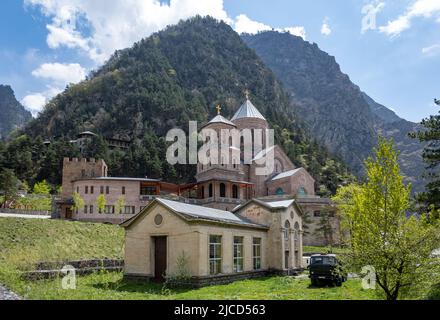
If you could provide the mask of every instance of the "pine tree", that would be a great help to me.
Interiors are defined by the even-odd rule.
[[[432,209],[436,210],[440,209],[440,176],[439,172],[440,166],[440,111],[439,114],[423,120],[421,124],[426,130],[413,133],[409,136],[419,139],[420,142],[426,142],[427,144],[424,150],[423,157],[428,166],[428,170],[427,174],[431,181],[426,185],[426,192],[418,195],[418,199],[422,204],[424,209]],[[440,107],[440,101],[435,99],[435,103]]]

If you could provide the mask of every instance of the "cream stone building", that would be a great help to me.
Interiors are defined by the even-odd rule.
[[[125,244],[125,277],[163,281],[165,277],[181,277],[182,273],[190,278],[185,280],[196,286],[218,283],[225,283],[240,279],[262,276],[268,274],[291,274],[301,269],[302,257],[302,213],[295,200],[271,201],[251,200],[237,208],[232,212],[192,205],[160,198],[157,198],[137,215],[121,225],[126,229]]]
[[[64,159],[62,196],[58,203],[58,216],[63,219],[110,223],[118,224],[130,219],[157,198],[164,198],[184,203],[222,210],[229,212],[253,199],[265,199],[269,198],[281,201],[294,199],[296,203],[308,217],[309,221],[304,239],[304,245],[324,245],[330,240],[320,232],[321,212],[333,210],[331,200],[318,197],[315,193],[315,181],[305,168],[297,168],[279,146],[268,146],[264,135],[261,140],[262,151],[254,154],[251,163],[245,163],[243,152],[245,141],[241,140],[239,149],[231,145],[230,161],[226,162],[219,158],[216,164],[198,164],[195,182],[184,185],[179,185],[157,179],[109,177],[107,166],[104,161],[91,159]],[[215,130],[220,136],[223,129],[252,130],[260,129],[265,130],[270,128],[266,119],[252,103],[247,95],[245,101],[230,120],[223,117],[218,108],[218,115],[199,129],[203,130]],[[257,175],[257,161],[267,153],[274,151],[274,171],[266,175]],[[76,192],[85,202],[84,207],[72,210],[73,200],[72,194]],[[100,210],[97,207],[97,199],[102,194],[106,200],[106,207]],[[126,205],[117,213],[116,204],[122,196]],[[337,219],[332,217],[331,222],[336,234],[338,227]],[[219,139],[219,147],[230,142]],[[251,145],[255,145],[256,136],[252,135]]]

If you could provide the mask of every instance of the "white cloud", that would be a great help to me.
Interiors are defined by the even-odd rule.
[[[298,26],[296,27],[288,27],[281,29],[276,29],[276,31],[283,32],[287,32],[293,35],[298,36],[306,40],[306,31],[304,27],[302,26]]]
[[[302,37],[304,40],[306,37],[306,32],[304,26],[299,26],[280,28],[274,28],[270,26],[263,23],[252,20],[244,14],[240,14],[242,15],[237,16],[235,20],[234,27],[235,31],[240,34],[243,33],[255,34],[259,32],[268,31],[272,30],[280,32],[287,32],[293,35]]]
[[[71,83],[76,83],[85,79],[86,75],[86,70],[78,64],[74,63],[70,64],[52,63],[44,63],[32,72],[32,75],[37,78],[46,80],[48,83],[45,90],[42,92],[33,92],[24,97],[21,102],[36,117],[40,111],[41,112],[47,102],[52,98],[63,91],[66,86]]]
[[[46,103],[47,98],[42,94],[40,93],[33,93],[35,94],[30,94],[24,97],[21,101],[22,105],[28,110],[32,113],[33,116],[36,116],[42,109]]]
[[[254,21],[249,18],[244,14],[242,14],[238,16],[237,15],[236,20],[234,26],[236,32],[240,34],[244,33],[255,34],[259,32],[272,30],[273,28],[270,26],[260,22]]]
[[[24,107],[31,112],[34,117],[35,117],[41,112],[48,101],[62,91],[61,89],[54,87],[48,86],[46,90],[40,93],[31,93],[24,97],[21,102]]]
[[[170,0],[169,4],[164,4],[157,0],[112,0],[110,4],[108,0],[25,0],[26,5],[39,7],[44,14],[52,20],[47,26],[48,32],[47,43],[50,48],[57,48],[62,47],[75,48],[83,51],[97,63],[103,63],[115,50],[129,47],[135,42],[169,25],[198,14],[202,16],[209,15],[232,24],[223,7],[223,0]],[[88,36],[84,34],[83,30],[87,30]]]
[[[440,0],[416,0],[407,8],[405,13],[393,21],[389,21],[387,25],[379,28],[380,32],[384,33],[392,37],[398,36],[404,31],[411,27],[411,23],[414,18],[422,17],[427,18],[435,17],[440,22]]]
[[[76,83],[85,79],[86,75],[86,70],[80,65],[76,63],[69,64],[51,63],[45,63],[31,73],[34,77],[48,79],[53,81],[65,85],[71,83]]]
[[[423,48],[422,51],[423,54],[429,56],[434,56],[440,54],[440,44],[436,44],[431,46]]]
[[[321,28],[321,34],[326,35],[324,36],[329,36],[332,32],[332,31],[329,25],[328,18],[325,18],[323,22],[323,24]]]

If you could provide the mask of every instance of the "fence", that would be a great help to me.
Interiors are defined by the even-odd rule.
[[[13,209],[1,208],[0,208],[0,213],[12,214],[29,215],[33,215],[50,216],[50,211],[34,210]]]

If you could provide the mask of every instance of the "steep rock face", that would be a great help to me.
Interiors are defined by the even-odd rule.
[[[417,128],[417,124],[401,119],[391,110],[377,103],[366,94],[361,91],[359,87],[352,83],[348,76],[342,72],[334,57],[319,49],[317,45],[305,41],[301,38],[286,33],[270,32],[266,32],[255,35],[242,35],[244,40],[274,72],[277,78],[281,80],[292,96],[297,110],[298,117],[305,121],[314,137],[343,159],[357,175],[362,175],[364,170],[362,161],[370,155],[377,142],[377,135],[380,133],[388,137],[393,137],[401,154],[400,159],[403,173],[407,176],[407,180],[413,182],[416,190],[421,190],[423,183],[422,177],[423,167],[421,155],[423,146],[408,137],[408,133]]]
[[[24,108],[16,99],[13,91],[11,87],[6,85],[0,85],[0,139],[7,137],[10,132],[17,128],[21,127],[31,119],[31,113]]]

